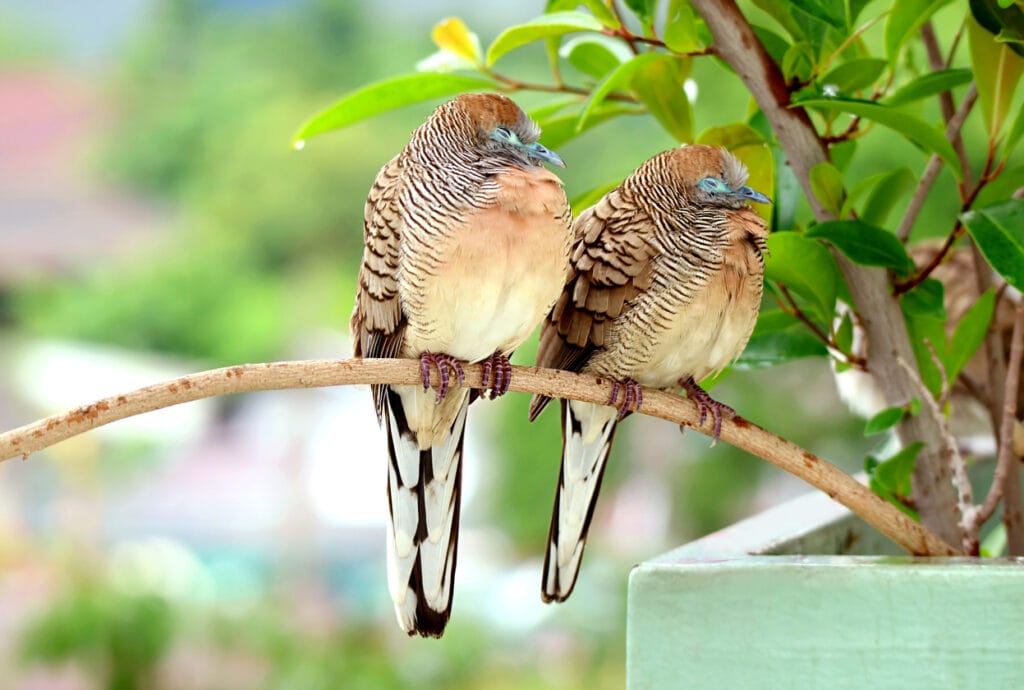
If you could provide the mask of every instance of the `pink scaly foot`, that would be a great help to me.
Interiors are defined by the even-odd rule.
[[[712,447],[719,441],[723,412],[732,418],[736,414],[733,408],[712,398],[704,389],[699,386],[692,377],[679,380],[679,383],[687,393],[688,398],[694,401],[700,413],[699,425],[703,426],[709,412],[710,412],[714,422]]]
[[[442,353],[422,353],[420,357],[421,375],[424,390],[430,389],[430,364],[437,369],[440,381],[437,390],[437,403],[442,402],[448,391],[451,373],[454,373],[460,386],[464,383],[464,372],[458,359],[450,355]]]
[[[639,410],[643,402],[643,397],[642,386],[636,381],[629,378],[613,382],[613,388],[608,405],[615,407],[617,406],[619,410],[619,419],[624,418],[628,414]],[[618,403],[619,392],[624,389],[624,394],[622,402]]]
[[[512,368],[508,357],[498,352],[496,352],[482,361],[482,374],[483,396],[487,398],[489,393],[489,399],[493,400],[508,392],[512,375]]]

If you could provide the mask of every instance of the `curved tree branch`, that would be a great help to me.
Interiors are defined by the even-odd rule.
[[[178,404],[220,395],[257,391],[359,384],[419,385],[421,381],[418,360],[353,359],[298,361],[240,365],[193,374],[110,397],[0,434],[0,460],[28,455],[73,436],[120,419]],[[828,494],[914,555],[954,555],[952,547],[830,463],[740,417],[723,421],[720,439],[776,465]],[[515,366],[510,390],[603,404],[610,399],[612,381],[564,371]],[[660,391],[645,390],[640,412],[710,433],[711,419],[703,430],[698,427],[699,415],[692,401]],[[480,365],[465,365],[465,386],[482,387]]]

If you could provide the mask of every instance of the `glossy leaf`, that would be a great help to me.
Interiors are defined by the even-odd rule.
[[[598,79],[602,78],[631,57],[631,53],[622,41],[600,34],[585,34],[571,39],[565,42],[560,51],[560,55],[578,70]]]
[[[697,31],[697,17],[689,0],[669,0],[663,39],[668,49],[677,53],[686,53],[701,49]]]
[[[947,316],[944,304],[944,287],[941,282],[933,278],[927,278],[901,297],[901,304],[906,313],[919,316],[928,316],[944,320]]]
[[[440,48],[479,64],[481,60],[481,49],[477,36],[471,32],[459,18],[450,17],[440,21],[432,30],[432,39]]]
[[[858,221],[828,221],[814,226],[805,234],[809,237],[816,237],[826,240],[854,262],[861,265],[878,266],[892,269],[901,274],[909,273],[913,265],[902,243],[891,233],[883,229]]]
[[[890,61],[894,61],[898,53],[906,41],[911,38],[939,7],[945,4],[950,0],[898,0],[893,5],[886,22],[884,36],[887,57]]]
[[[863,435],[868,436],[883,432],[898,424],[903,419],[906,414],[906,410],[902,407],[890,407],[879,412],[872,417],[866,422]]]
[[[845,12],[842,0],[789,0],[793,5],[811,16],[821,20],[833,27],[840,30],[846,29]]]
[[[1019,55],[1024,56],[1024,9],[1019,2],[1008,2],[1004,0],[970,0],[970,7],[973,18],[990,33],[996,37],[996,41],[1006,44]]]
[[[537,121],[542,130],[541,142],[549,148],[558,149],[566,143],[585,131],[617,116],[643,114],[643,112],[635,107],[618,104],[605,104],[590,117],[582,130],[577,128],[578,120],[578,114],[574,112],[555,114],[546,118],[538,118]]]
[[[586,31],[600,32],[604,26],[592,15],[575,11],[561,11],[543,15],[529,22],[506,29],[496,38],[487,51],[487,65],[491,66],[501,57],[513,50],[534,41],[553,36],[558,36],[573,32]]]
[[[815,68],[815,54],[812,45],[807,42],[798,42],[793,44],[786,50],[781,63],[781,67],[784,77],[787,81],[796,80],[803,82],[809,79]]]
[[[936,397],[941,393],[942,383],[942,376],[934,361],[928,345],[930,342],[944,369],[949,369],[943,359],[946,351],[945,342],[945,319],[909,311],[904,307],[904,314],[912,347],[922,380],[928,390]]]
[[[582,4],[584,4],[605,27],[612,28],[619,28],[621,25],[615,15],[605,4],[602,0],[582,0]],[[569,10],[581,3],[578,0],[570,3]]]
[[[678,59],[665,55],[664,59],[648,61],[636,70],[630,81],[631,89],[659,122],[665,130],[681,143],[689,143],[693,141],[693,111],[683,87]]]
[[[879,461],[870,473],[872,484],[876,483],[887,492],[900,499],[906,499],[911,493],[911,479],[918,454],[924,447],[924,442],[914,442],[886,460]]]
[[[647,53],[635,57],[622,64],[606,77],[591,93],[586,102],[582,111],[576,128],[581,132],[585,127],[587,121],[608,95],[617,89],[624,89],[637,71],[649,63],[673,58],[661,54]]]
[[[757,369],[773,366],[797,359],[808,357],[826,356],[827,351],[823,343],[811,333],[800,321],[780,309],[774,309],[762,312],[752,335],[745,349],[732,367],[739,369]]]
[[[820,203],[835,215],[839,215],[843,200],[843,180],[842,175],[835,166],[828,162],[822,162],[813,166],[809,172],[809,180],[812,191]]]
[[[714,127],[704,130],[697,138],[695,143],[724,147],[739,158],[746,166],[748,171],[747,185],[773,199],[775,198],[775,164],[772,150],[760,133],[747,125],[738,123],[721,127]],[[765,204],[753,204],[754,209],[766,220],[771,221],[773,207]]]
[[[995,38],[975,21],[971,18],[967,24],[971,57],[978,94],[978,99],[982,108],[986,130],[995,139],[999,134],[1008,115],[1016,88],[1024,70],[1024,58],[1014,52],[1007,44],[997,42]]]
[[[852,353],[853,341],[853,324],[850,311],[844,311],[841,319],[839,327],[835,329],[835,343],[840,352],[847,354]]]
[[[901,199],[908,195],[916,188],[917,180],[911,170],[905,166],[869,177],[861,183],[866,185],[866,201],[860,208],[859,216],[862,221],[871,225],[884,226],[891,211]]]
[[[1009,132],[1005,140],[1001,153],[1001,159],[1005,161],[1014,151],[1024,136],[1024,107],[1019,108]]]
[[[945,359],[948,377],[952,380],[957,376],[983,342],[988,331],[995,308],[995,291],[989,288],[964,315],[959,322],[949,343]]]
[[[962,220],[989,264],[1011,285],[1018,290],[1024,291],[1024,200],[1012,200],[964,214]]]
[[[895,107],[900,106],[939,94],[970,82],[973,77],[972,70],[965,68],[959,68],[926,73],[920,76],[901,87],[882,101],[884,104]]]
[[[795,104],[804,107],[816,107],[833,109],[860,116],[897,131],[909,140],[929,152],[939,156],[958,180],[962,180],[962,174],[957,157],[949,141],[939,132],[924,121],[892,108],[869,102],[843,99],[812,99]]]
[[[657,0],[623,0],[623,3],[645,24],[649,24],[653,21],[653,17],[657,4]]]
[[[441,73],[419,73],[394,78],[374,83],[348,94],[305,122],[293,137],[294,144],[299,147],[311,136],[344,127],[385,112],[423,101],[470,91],[496,89],[496,83],[489,79]]]
[[[831,322],[835,305],[839,272],[834,258],[824,245],[815,240],[794,232],[777,232],[770,235],[767,241],[769,253],[765,261],[765,278],[785,284],[790,290],[807,300],[813,307],[815,316],[825,323]]]
[[[838,95],[852,96],[856,92],[874,84],[888,65],[888,61],[878,58],[856,58],[843,63],[829,71],[820,81],[824,88],[833,88]]]

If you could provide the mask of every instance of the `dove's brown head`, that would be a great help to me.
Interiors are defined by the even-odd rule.
[[[450,146],[460,150],[455,152],[480,156],[501,158],[526,166],[536,166],[546,162],[563,167],[565,165],[560,156],[539,143],[540,129],[513,100],[503,95],[486,93],[482,94],[464,94],[438,108],[421,129],[424,134],[434,137],[433,144]]]
[[[748,175],[745,165],[735,156],[725,148],[705,145],[684,145],[663,153],[651,161],[659,159],[658,164],[667,172],[666,179],[670,179],[689,202],[736,209],[745,207],[748,202],[770,203],[769,197],[745,185]]]

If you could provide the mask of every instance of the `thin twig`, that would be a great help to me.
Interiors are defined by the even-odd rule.
[[[896,231],[897,237],[905,243],[909,237],[911,230],[942,167],[942,160],[933,155],[929,162],[907,209]],[[947,124],[945,132],[946,138],[950,139],[958,134],[977,99],[977,89],[973,81],[959,107]]]
[[[978,509],[977,518],[979,526],[991,517],[1005,492],[1008,476],[1014,460],[1013,443],[1013,427],[1017,412],[1017,403],[1020,380],[1020,372],[1024,350],[1024,303],[1016,308],[1006,380],[1003,396],[1002,416],[999,433],[999,449],[996,469],[992,485],[984,501]]]
[[[509,90],[514,91],[526,90],[542,92],[561,93],[566,93],[584,96],[589,96],[592,90],[563,83],[554,84],[526,82],[489,70],[486,74],[505,85]],[[604,97],[609,100],[637,103],[638,99],[629,94],[620,92],[611,92]]]
[[[786,286],[781,283],[777,283],[780,290],[788,302],[788,306],[780,301],[778,301],[780,307],[787,313],[804,323],[812,332],[812,333],[828,347],[834,349],[838,349],[833,339],[808,317],[799,306]]]
[[[358,384],[419,385],[422,379],[418,360],[354,359],[249,364],[202,372],[117,395],[0,434],[0,458],[24,457],[58,442],[116,420],[177,404],[220,395],[256,391]],[[738,416],[722,421],[720,439],[774,464],[827,493],[911,553],[919,555],[950,555],[956,551],[927,529],[906,516],[844,472],[819,457]],[[557,370],[515,366],[509,390],[604,404],[610,399],[613,382],[596,377]],[[661,391],[645,389],[640,412],[712,434],[714,423],[710,418],[702,429],[696,405],[688,399]],[[465,385],[481,389],[481,365],[465,365]]]
[[[931,20],[927,20],[921,27],[921,35],[931,70],[938,71],[948,68],[943,58]],[[950,141],[960,162],[963,173],[963,183],[966,189],[971,187],[971,175],[970,166],[961,132],[957,130]],[[948,124],[953,118],[955,111],[951,90],[945,90],[938,95],[940,106],[944,120]]]
[[[961,208],[953,228],[946,240],[927,265],[909,279],[894,283],[894,294],[898,296],[907,292],[923,282],[945,259],[954,244],[963,234],[965,229],[959,216],[971,208],[984,186],[998,175],[1001,168],[1001,164],[993,170],[995,150],[991,140],[984,168],[976,186],[972,189],[962,201]]]
[[[948,420],[941,410],[940,403],[934,398],[916,370],[905,360],[899,357],[898,362],[918,388],[923,402],[923,410],[931,417],[941,430],[944,439],[943,451],[952,470],[954,483],[956,487],[958,499],[958,507],[961,517],[959,525],[961,530],[961,543],[964,554],[976,555],[978,551],[978,536],[974,517],[976,511],[973,501],[973,489],[968,476],[966,463],[959,451],[959,447],[950,429]],[[941,364],[938,360],[936,364],[943,376],[944,390],[948,385],[946,375]],[[926,341],[933,357],[937,360],[937,355],[931,345]]]

